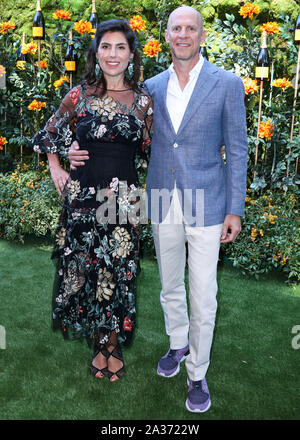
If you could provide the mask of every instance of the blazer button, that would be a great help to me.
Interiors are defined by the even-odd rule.
[[[170,170],[171,173],[174,173],[175,170],[172,168]]]
[[[174,143],[173,146],[174,148],[178,148],[178,144],[176,143]]]

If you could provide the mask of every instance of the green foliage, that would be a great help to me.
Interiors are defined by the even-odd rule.
[[[293,141],[290,141],[290,135],[294,93],[293,87],[289,87],[283,90],[273,86],[273,80],[284,77],[292,79],[295,74],[293,70],[297,62],[297,49],[293,42],[294,23],[289,16],[281,14],[279,23],[280,27],[280,34],[268,34],[268,48],[271,64],[270,70],[271,74],[270,81],[263,83],[262,108],[261,121],[265,123],[268,119],[274,126],[274,133],[271,139],[262,138],[257,136],[257,131],[259,107],[259,91],[253,94],[249,93],[245,98],[247,118],[249,148],[248,179],[252,189],[258,191],[267,187],[272,189],[279,188],[286,190],[290,187],[294,192],[299,182],[296,170],[297,158],[300,152],[299,121],[299,112],[300,104],[299,99],[296,106],[295,131]],[[252,20],[244,18],[241,24],[235,15],[226,13],[225,20],[216,19],[212,29],[212,33],[208,35],[206,44],[211,62],[221,67],[234,72],[244,78],[254,78],[256,59],[259,51],[261,34],[260,27],[262,23],[259,16]],[[256,149],[259,157],[255,166]]]
[[[0,174],[0,231],[1,237],[10,240],[16,240],[23,241],[25,234],[34,234],[37,236],[43,236],[49,233],[54,234],[61,206],[55,189],[47,169],[42,162],[39,170],[37,171],[24,164],[21,168],[20,164],[13,173]]]
[[[254,193],[249,192],[246,198],[245,219],[242,226],[242,230],[236,241],[224,249],[230,260],[245,274],[253,275],[257,277],[261,274],[270,272],[275,269],[285,272],[291,280],[300,280],[300,256],[299,243],[300,239],[299,230],[297,226],[297,217],[299,212],[296,206],[296,197],[291,193],[266,191],[264,195],[256,197]]]

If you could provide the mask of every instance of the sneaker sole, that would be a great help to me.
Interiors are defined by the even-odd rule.
[[[208,405],[204,410],[196,409],[191,409],[188,405],[188,398],[186,401],[186,407],[188,410],[188,411],[196,413],[203,413],[209,410],[211,406],[211,401],[210,399]],[[189,381],[187,377],[187,384],[189,387]]]
[[[172,374],[168,375],[164,373],[160,372],[157,368],[157,374],[163,377],[169,378],[173,377],[179,373],[180,371],[180,366],[181,362],[182,362],[188,357],[184,355],[181,360],[180,360],[176,369]]]
[[[188,398],[186,401],[186,407],[188,410],[189,411],[195,413],[203,413],[209,410],[211,406],[211,401],[209,400],[208,406],[204,409],[203,410],[197,409],[191,409],[188,405]]]

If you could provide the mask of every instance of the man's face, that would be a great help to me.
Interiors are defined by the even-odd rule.
[[[188,61],[198,57],[200,44],[204,41],[205,35],[199,16],[195,10],[195,12],[184,8],[181,8],[174,11],[171,15],[169,20],[168,27],[165,32],[165,37],[170,46],[172,56],[179,60]]]

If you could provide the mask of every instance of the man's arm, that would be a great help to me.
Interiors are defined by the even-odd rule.
[[[243,217],[246,191],[246,183],[247,167],[248,147],[246,117],[244,99],[245,97],[244,86],[240,78],[233,76],[229,82],[227,90],[227,94],[224,106],[223,121],[223,133],[226,152],[226,214],[221,238],[221,242],[233,242],[241,230],[241,222],[240,217]]]
[[[80,147],[77,141],[74,141],[72,144],[68,154],[69,159],[70,163],[70,167],[72,170],[76,170],[76,167],[85,165],[85,160],[89,159],[88,151],[86,150],[80,150]]]

